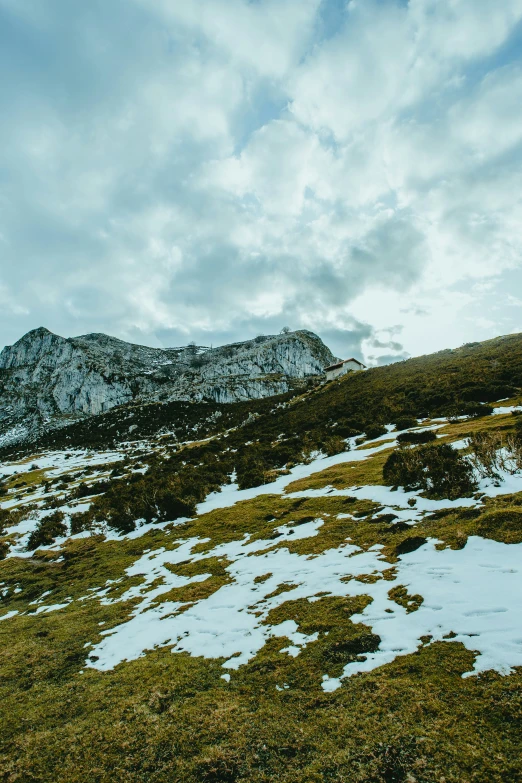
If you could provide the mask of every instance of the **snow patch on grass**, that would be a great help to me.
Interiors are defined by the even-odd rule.
[[[431,642],[446,640],[461,642],[467,649],[477,653],[473,669],[463,677],[493,669],[502,674],[510,674],[515,666],[522,666],[522,571],[521,567],[522,545],[508,545],[477,537],[470,537],[464,550],[435,550],[436,541],[432,540],[416,551],[401,557],[395,582],[407,587],[409,593],[421,595],[425,600],[415,612],[409,612],[389,599],[390,582],[379,581],[369,587],[373,601],[363,612],[352,617],[353,622],[362,622],[381,638],[379,649],[346,666],[340,679],[326,679],[323,683],[324,690],[331,691],[340,686],[342,678],[374,669],[393,660],[398,656],[412,653],[418,649],[421,637],[431,636]]]
[[[117,600],[140,599],[129,621],[101,633],[105,638],[93,647],[88,666],[106,671],[126,660],[135,660],[153,647],[171,645],[173,653],[186,651],[189,655],[224,659],[223,668],[232,671],[251,660],[271,637],[286,637],[290,642],[280,652],[293,656],[320,637],[301,633],[293,619],[271,626],[267,621],[270,611],[282,604],[303,598],[315,602],[326,596],[369,596],[372,602],[351,621],[368,626],[381,640],[378,651],[359,656],[346,666],[340,678],[324,678],[322,686],[327,692],[339,687],[343,678],[374,669],[417,650],[426,636],[433,641],[451,640],[461,642],[477,655],[472,674],[493,669],[505,675],[522,664],[522,605],[519,599],[522,590],[521,545],[509,545],[471,536],[464,550],[436,549],[437,541],[432,539],[415,552],[403,555],[396,564],[394,580],[389,580],[389,564],[382,555],[380,544],[366,551],[348,543],[318,554],[300,556],[270,539],[253,541],[247,536],[241,540],[222,544],[205,553],[192,552],[201,539],[184,540],[176,550],[161,549],[145,554],[126,572],[128,576],[143,575],[144,583],[132,587]],[[192,563],[209,557],[226,558],[229,581],[206,598],[189,605],[160,598],[170,589],[210,578],[208,573],[189,578],[176,575],[167,566],[188,561]],[[419,608],[409,612],[390,597],[390,590],[400,585],[424,599]],[[290,525],[282,527],[284,537],[317,535],[321,519],[293,529]],[[382,571],[388,571],[388,579],[382,579]],[[373,577],[363,581],[352,577]],[[101,602],[112,603],[107,596]]]

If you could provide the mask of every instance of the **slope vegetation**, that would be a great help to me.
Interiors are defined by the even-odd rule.
[[[0,689],[6,717],[0,742],[2,780],[199,783],[348,781],[357,783],[494,781],[519,780],[522,662],[521,628],[522,482],[522,337],[514,336],[366,372],[297,394],[228,406],[125,406],[59,431],[20,452],[3,452],[1,599]]]

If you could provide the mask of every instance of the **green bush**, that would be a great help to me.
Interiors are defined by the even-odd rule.
[[[67,535],[67,527],[63,521],[64,517],[63,512],[56,511],[41,520],[29,537],[27,545],[27,551],[32,551],[41,546],[47,546],[53,544],[56,538]]]
[[[70,531],[71,535],[74,535],[84,531],[92,529],[92,514],[88,511],[84,512],[79,512],[70,516]]]
[[[422,446],[413,449],[401,448],[393,452],[387,460],[383,468],[383,476],[385,483],[396,486],[402,486],[407,490],[419,490],[425,492],[427,497],[457,499],[455,498],[470,496],[477,488],[471,464],[448,444]]]
[[[419,444],[423,444],[431,442],[436,440],[436,435],[433,431],[425,430],[426,431],[403,433],[397,436],[397,442],[400,443]]]
[[[327,456],[333,456],[348,450],[348,445],[343,438],[337,435],[334,435],[330,437],[325,439],[322,449]]]
[[[82,482],[77,486],[73,493],[74,497],[79,499],[81,498],[99,494],[107,491],[111,486],[110,482],[105,480],[99,480],[90,485]]]
[[[402,417],[395,421],[396,430],[399,431],[409,429],[413,427],[417,426],[417,419],[410,417]]]
[[[260,459],[252,458],[244,461],[238,464],[236,470],[237,478],[237,482],[239,489],[244,489],[259,486],[265,483],[266,471],[264,464]]]
[[[168,492],[166,492],[158,498],[157,506],[158,510],[158,521],[173,521],[181,517],[190,517],[194,515],[196,510],[196,503],[195,499],[188,500],[183,500]]]
[[[373,424],[366,427],[365,430],[366,440],[372,440],[381,436],[387,433],[386,427],[382,424]]]

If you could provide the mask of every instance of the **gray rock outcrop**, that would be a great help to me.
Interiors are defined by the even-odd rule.
[[[24,433],[61,426],[75,419],[100,413],[134,400],[160,401],[181,400],[196,401],[209,400],[224,403],[265,397],[286,392],[307,377],[321,375],[325,367],[336,359],[316,334],[306,330],[266,337],[206,350],[190,345],[183,348],[159,349],[136,345],[101,334],[91,334],[74,338],[63,338],[44,328],[38,328],[28,333],[12,346],[6,346],[0,354],[0,443],[22,438]]]

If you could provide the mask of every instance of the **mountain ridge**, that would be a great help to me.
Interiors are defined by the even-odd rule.
[[[278,335],[259,336],[254,339],[204,350],[193,344],[180,348],[155,348],[133,344],[99,332],[65,339],[42,326],[25,334],[11,346],[6,346],[0,354],[0,434],[5,442],[35,435],[44,428],[54,428],[72,420],[105,412],[117,406],[137,400],[170,402],[175,401],[228,403],[262,398],[286,393],[310,377],[321,375],[324,368],[336,358],[314,332],[302,330]]]

